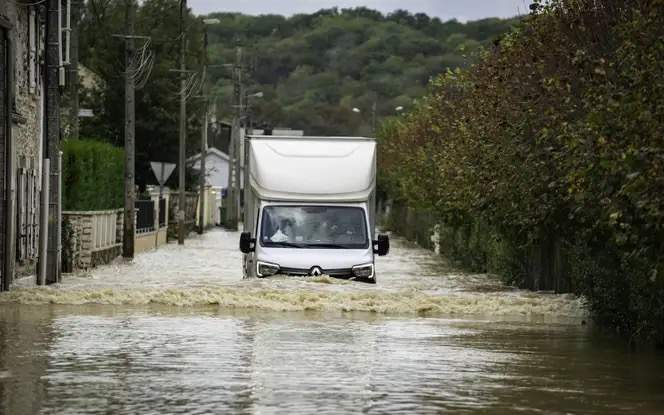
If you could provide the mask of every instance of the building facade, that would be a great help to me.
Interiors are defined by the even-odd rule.
[[[8,289],[15,275],[34,274],[38,253],[39,229],[39,207],[40,203],[42,158],[44,141],[44,108],[45,86],[44,78],[45,46],[45,28],[46,10],[43,3],[34,2],[26,3],[2,0],[0,4],[0,189],[2,193],[0,200],[0,289]]]

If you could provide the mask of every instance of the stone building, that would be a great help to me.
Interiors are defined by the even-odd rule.
[[[8,288],[14,275],[34,274],[38,251],[39,229],[39,207],[44,137],[44,109],[45,87],[44,77],[45,47],[45,27],[46,11],[43,2],[24,2],[13,0],[0,0],[0,192],[0,290]]]

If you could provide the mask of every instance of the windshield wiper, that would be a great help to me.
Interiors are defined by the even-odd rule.
[[[308,244],[307,247],[312,249],[319,248],[342,249],[346,249],[347,247],[348,246],[344,245],[329,243],[322,243],[320,244]]]
[[[269,244],[269,246],[281,246],[288,247],[301,248],[304,247],[300,244],[293,243],[284,241],[274,242],[275,241],[270,241]]]

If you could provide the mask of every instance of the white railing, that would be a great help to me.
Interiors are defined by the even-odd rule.
[[[100,212],[96,212],[92,217],[92,233],[93,249],[95,250],[104,249],[117,244],[117,219],[118,213],[115,211],[102,211]]]

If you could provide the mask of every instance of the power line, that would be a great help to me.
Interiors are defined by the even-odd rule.
[[[25,3],[17,0],[8,0],[12,3],[19,6],[28,7],[42,4],[46,2],[46,0],[41,0],[29,3]]]
[[[131,59],[128,62],[125,68],[125,75],[132,79],[134,81],[136,89],[141,89],[146,85],[152,72],[154,66],[155,60],[153,51],[149,48],[152,42],[151,37],[145,36],[116,34],[111,35],[125,40],[125,42],[139,39],[143,40],[143,45],[138,49],[133,51]]]

